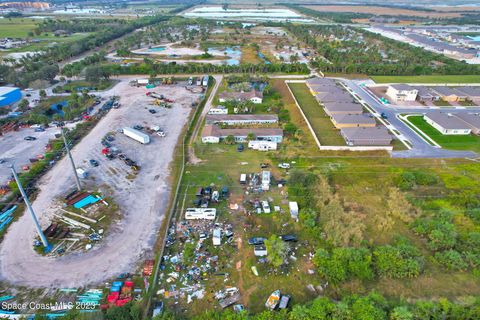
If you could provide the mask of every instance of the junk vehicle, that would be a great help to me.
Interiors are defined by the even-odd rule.
[[[290,295],[285,295],[287,294],[283,295],[282,294],[278,308],[281,309],[285,309],[287,308],[291,298]]]
[[[270,296],[268,298],[265,304],[265,305],[268,309],[273,310],[276,308],[279,303],[280,299],[280,290],[275,290],[277,291],[272,292]]]
[[[138,130],[128,127],[124,127],[123,129],[123,133],[127,136],[143,144],[148,144],[150,141],[150,137],[146,134]]]

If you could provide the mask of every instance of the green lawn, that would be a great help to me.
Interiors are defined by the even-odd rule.
[[[346,144],[338,129],[336,129],[328,116],[323,109],[310,92],[307,86],[303,83],[290,83],[289,86],[311,125],[317,137],[322,145],[335,145],[344,146]]]
[[[423,116],[410,116],[408,120],[441,146],[447,149],[458,150],[470,150],[480,152],[480,137],[473,135],[443,135],[437,130],[426,122],[423,118]]]
[[[35,30],[36,25],[41,21],[37,19],[17,18],[12,19],[0,19],[0,38],[6,37],[21,38],[27,37],[29,32]]]
[[[425,75],[423,76],[371,76],[370,78],[374,80],[377,83],[480,83],[480,75]]]
[[[436,100],[438,101],[434,101],[433,104],[436,106],[442,107],[443,106],[451,106],[451,105],[448,101],[440,100]]]

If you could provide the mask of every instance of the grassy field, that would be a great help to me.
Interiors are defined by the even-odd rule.
[[[41,20],[36,19],[18,18],[11,19],[0,19],[0,38],[6,37],[19,38],[23,38],[27,37],[29,32],[33,31],[36,27],[36,26]]]
[[[426,75],[422,76],[370,76],[376,83],[480,83],[480,75]]]
[[[289,111],[291,120],[302,132],[297,142],[286,140],[278,151],[265,153],[248,150],[237,152],[236,145],[215,144],[206,145],[197,140],[194,145],[196,156],[204,161],[200,163],[187,165],[179,194],[180,204],[179,213],[192,206],[197,187],[214,186],[217,190],[224,186],[230,189],[230,197],[210,206],[217,208],[218,222],[232,224],[234,234],[232,243],[213,246],[210,238],[203,242],[203,249],[213,256],[218,256],[217,268],[211,273],[205,272],[199,281],[206,284],[205,297],[187,305],[185,297],[179,298],[177,304],[173,298],[164,299],[169,311],[184,315],[201,314],[208,310],[220,308],[213,296],[214,292],[229,286],[240,288],[241,300],[237,303],[243,303],[249,312],[265,311],[264,303],[269,294],[276,288],[293,296],[293,305],[307,302],[317,295],[306,288],[310,285],[317,286],[325,281],[317,272],[310,274],[309,270],[316,270],[309,257],[317,248],[326,246],[303,229],[302,224],[293,222],[288,213],[288,189],[273,183],[267,193],[247,193],[238,180],[241,173],[257,173],[261,171],[260,163],[268,163],[274,179],[289,179],[289,173],[276,167],[279,162],[290,161],[294,170],[302,170],[328,177],[329,183],[348,211],[362,215],[365,226],[364,241],[367,246],[390,244],[397,235],[405,236],[422,252],[426,260],[425,271],[416,278],[398,280],[378,277],[370,281],[351,280],[335,286],[331,284],[322,294],[335,300],[348,293],[365,294],[371,291],[376,291],[390,298],[410,300],[446,297],[451,299],[480,294],[480,279],[469,272],[447,272],[431,261],[432,252],[428,250],[424,241],[414,234],[407,224],[397,220],[392,230],[380,231],[376,228],[377,216],[385,210],[388,188],[395,185],[395,179],[404,171],[419,170],[432,172],[438,175],[440,182],[433,186],[415,189],[408,193],[409,199],[433,206],[452,207],[455,212],[463,212],[439,196],[467,188],[480,193],[480,172],[477,164],[458,159],[398,159],[370,153],[339,153],[321,152],[316,148],[309,130],[284,81],[277,79],[271,81],[272,89],[281,94],[285,109]],[[260,263],[253,253],[253,247],[247,244],[248,237],[293,233],[300,238],[295,246],[295,259],[289,259],[289,264],[281,271],[274,272],[268,264]],[[249,213],[252,209],[250,200],[269,200],[272,210],[270,214]],[[173,283],[180,289],[180,281],[166,283],[169,274],[175,270],[173,264],[167,263],[161,287],[169,291]],[[182,233],[183,240],[176,242],[166,254],[184,253],[185,243],[189,242]],[[260,274],[257,278],[251,271],[251,266],[256,266]],[[198,241],[197,230],[193,232],[194,245]],[[280,212],[273,212],[273,206],[280,206]],[[230,204],[237,204],[239,209],[231,209]],[[201,260],[194,265],[199,266],[205,263]]]
[[[422,116],[412,116],[408,118],[410,122],[416,126],[432,139],[436,142],[443,147],[447,149],[458,150],[470,150],[480,152],[480,137],[473,135],[444,135],[430,125],[424,120]]]
[[[261,62],[261,60],[258,56],[258,54],[256,50],[251,46],[242,46],[241,48],[242,54],[241,59],[241,63],[257,64]]]
[[[328,116],[312,95],[307,87],[304,83],[291,83],[289,86],[311,125],[317,137],[322,145],[346,145],[346,144],[338,129],[336,129]]]

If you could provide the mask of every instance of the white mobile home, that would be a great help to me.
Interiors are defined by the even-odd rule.
[[[264,151],[277,150],[277,148],[278,144],[276,142],[268,141],[263,141],[253,140],[248,142],[248,148],[250,148],[254,150]]]
[[[185,219],[190,220],[214,220],[216,217],[216,209],[214,208],[187,208],[185,214]]]

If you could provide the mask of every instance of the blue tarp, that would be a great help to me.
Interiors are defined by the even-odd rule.
[[[88,205],[93,204],[101,200],[102,200],[102,198],[98,198],[92,195],[90,195],[86,197],[74,204],[74,207],[78,209],[81,208],[82,208]]]
[[[14,206],[8,210],[7,210],[4,212],[0,214],[0,222],[7,218],[10,215],[16,210],[17,206],[16,204],[15,206]]]
[[[55,103],[50,106],[50,109],[54,111],[55,113],[60,114],[63,118],[64,114],[63,108],[69,105],[67,100],[64,101],[57,103]]]

